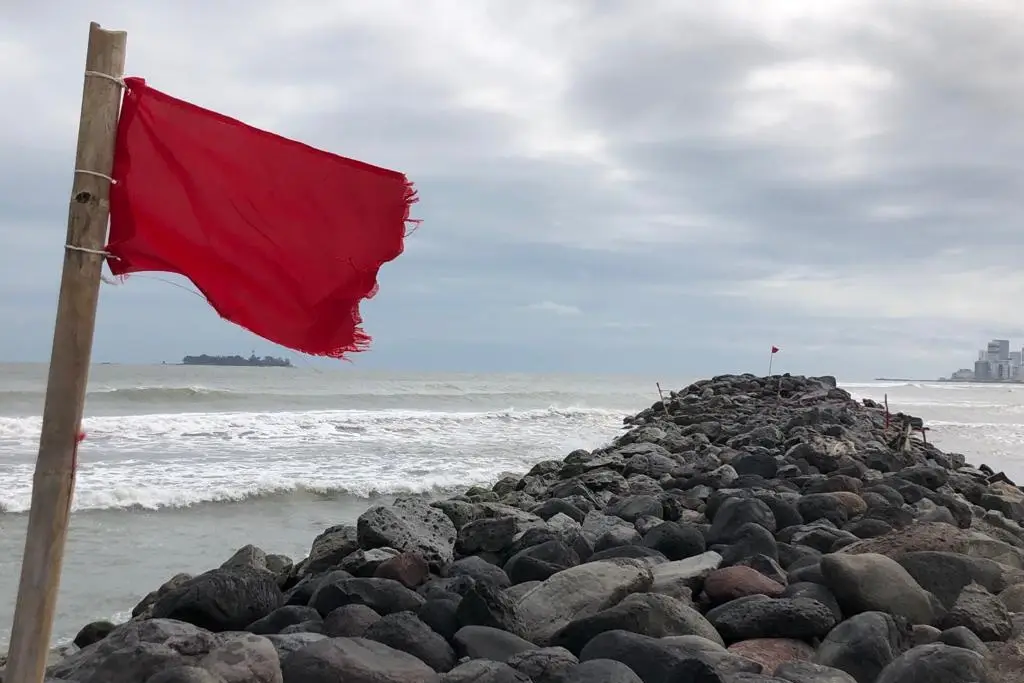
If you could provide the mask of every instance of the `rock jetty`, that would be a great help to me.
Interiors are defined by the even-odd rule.
[[[829,377],[758,377],[743,375],[700,381],[626,420],[624,432],[604,449],[575,452],[446,501],[405,498],[364,512],[356,524],[330,527],[314,540],[308,556],[299,562],[249,546],[204,575],[178,575],[139,602],[126,625],[90,624],[77,637],[78,650],[49,668],[50,681],[97,683],[993,683],[1020,679],[1024,658],[1024,495],[1005,475],[915,439],[901,439],[902,419],[887,421],[881,405],[855,401]]]

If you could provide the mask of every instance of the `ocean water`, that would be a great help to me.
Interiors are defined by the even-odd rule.
[[[83,624],[96,619],[123,619],[140,598],[177,572],[199,572],[218,565],[247,542],[300,559],[315,535],[328,526],[352,521],[367,507],[407,491],[440,495],[492,481],[504,471],[522,472],[541,459],[559,458],[576,448],[593,448],[608,442],[622,429],[622,419],[657,400],[656,380],[664,387],[683,387],[691,378],[494,375],[403,375],[357,371],[346,365],[336,370],[98,365],[91,372],[76,494],[55,626],[54,643],[67,642]],[[925,417],[935,443],[1024,480],[1024,387],[909,383],[844,384],[856,397],[889,398],[890,407]],[[44,365],[0,365],[0,651],[6,648],[17,588],[45,384]]]

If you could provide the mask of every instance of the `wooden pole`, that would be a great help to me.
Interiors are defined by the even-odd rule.
[[[27,534],[4,683],[42,683],[49,649],[75,481],[76,453],[88,377],[109,210],[109,176],[112,168],[126,46],[126,32],[105,31],[95,22],[90,25],[84,81],[75,170],[70,205],[66,243],[37,462],[35,469]]]
[[[656,387],[657,387],[661,403],[664,412],[665,412],[666,416],[670,415],[670,414],[666,405],[663,391],[660,386],[660,382],[656,382]]]

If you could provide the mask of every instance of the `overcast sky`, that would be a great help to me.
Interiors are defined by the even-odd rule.
[[[93,1],[3,0],[0,11],[0,89],[6,100],[0,123],[0,360],[44,361],[49,353],[71,182],[88,21],[129,32],[127,71],[178,97],[327,150],[405,172],[419,187],[422,224],[399,259],[383,267],[379,295],[362,306],[374,350],[351,357],[357,367],[442,370],[710,373],[765,370],[771,344],[782,347],[776,368],[859,378],[887,375],[932,377],[969,364],[988,337],[1007,336],[1024,346],[1024,230],[1024,6],[1017,0],[508,0]],[[176,360],[186,353],[280,352],[273,346],[222,320],[179,279],[141,275],[102,289],[94,360],[136,362]]]

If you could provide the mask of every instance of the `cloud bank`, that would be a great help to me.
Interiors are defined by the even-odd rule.
[[[88,21],[129,31],[128,71],[177,96],[325,149],[406,172],[419,186],[422,228],[409,239],[405,255],[382,270],[380,294],[363,308],[374,350],[352,357],[357,367],[417,370],[628,372],[698,375],[722,371],[763,371],[771,343],[783,348],[775,367],[796,372],[833,372],[852,379],[885,374],[931,376],[962,366],[991,335],[1024,337],[1016,311],[1024,291],[1020,224],[1024,98],[1024,7],[1009,1],[792,0],[785,3],[679,0],[376,1],[372,3],[179,2],[60,4],[14,0],[0,26],[0,61],[19,66],[0,73],[0,87],[17,106],[0,110],[0,273],[0,359],[45,361],[49,348],[71,176]],[[269,345],[222,321],[179,280],[157,275],[102,289],[95,359],[152,362],[202,352],[275,351]]]

